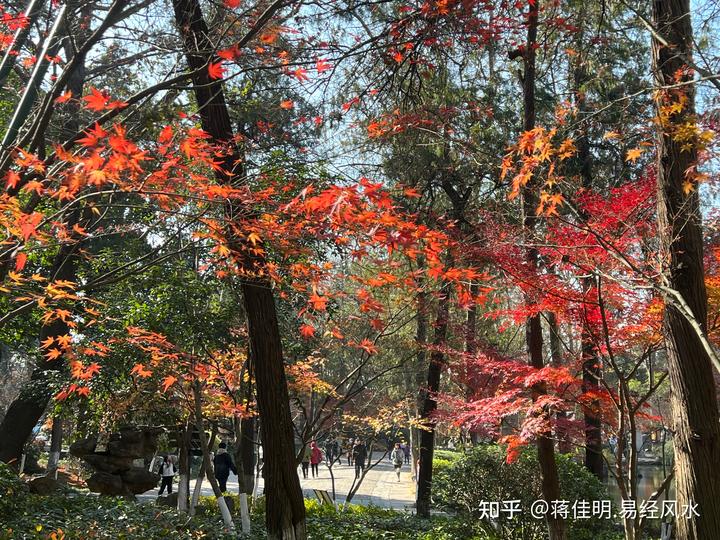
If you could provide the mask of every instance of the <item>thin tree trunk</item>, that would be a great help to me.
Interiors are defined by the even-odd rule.
[[[61,452],[63,435],[62,420],[60,417],[54,417],[52,425],[50,451],[48,461],[47,472],[48,476],[52,474],[57,479],[57,472]]]
[[[605,477],[602,449],[602,439],[601,418],[599,414],[600,404],[596,398],[582,407],[583,413],[585,444],[585,465],[588,470],[601,480]],[[599,389],[599,382],[602,375],[600,360],[589,324],[589,318],[586,312],[581,323],[581,346],[583,382],[581,390],[585,393],[597,393]],[[576,142],[577,158],[583,187],[590,190],[593,186],[592,159],[589,139],[586,127],[582,127]],[[573,70],[573,92],[580,120],[584,122],[584,115],[588,112],[584,89],[582,88],[589,78],[583,54],[579,54]],[[583,276],[581,282],[585,311],[589,297],[593,297],[594,281],[591,276]],[[588,216],[581,210],[580,217],[586,221]]]
[[[527,19],[527,38],[523,53],[524,70],[523,85],[523,94],[524,114],[523,129],[527,132],[534,129],[536,116],[535,103],[536,54],[538,22],[538,13],[541,1],[537,0],[529,5]],[[547,501],[560,500],[560,487],[551,432],[538,434],[537,450],[541,476],[541,486],[543,498]],[[530,365],[538,370],[544,367],[543,350],[543,336],[540,313],[529,317],[526,323],[526,339]],[[538,187],[535,182],[530,182],[523,191],[523,224],[527,232],[532,234],[539,223],[539,217],[535,214],[538,203]],[[548,513],[546,517],[550,540],[566,540],[565,521]],[[535,248],[529,248],[526,255],[528,264],[537,269],[541,263],[539,251]],[[533,399],[537,399],[547,393],[545,383],[538,383],[533,388]],[[529,296],[526,300],[530,303],[535,301]]]
[[[417,394],[417,398],[415,401],[415,418],[419,419],[422,412],[423,404],[423,394],[421,390],[426,382],[425,374],[427,373],[427,350],[426,352],[428,334],[427,293],[424,289],[425,283],[422,277],[418,284],[416,322],[416,345],[415,378]],[[415,424],[411,429],[411,455],[412,462],[411,466],[416,480],[419,473],[418,466],[420,443],[420,430]],[[423,268],[423,260],[419,258],[419,268]]]
[[[229,531],[234,532],[235,528],[229,509],[213,471],[210,456],[210,450],[206,434],[204,430],[204,425],[202,413],[202,394],[199,381],[196,380],[193,384],[195,422],[199,433],[199,437],[203,456],[203,464],[208,478],[219,506],[224,524]]]
[[[666,302],[664,328],[671,393],[671,404],[674,422],[675,476],[678,505],[697,504],[698,516],[677,519],[678,537],[684,540],[716,540],[720,537],[720,424],[711,359],[688,320],[671,302]],[[679,293],[705,332],[707,317],[707,297],[704,280],[702,228],[698,189],[693,176],[696,172],[697,154],[696,142],[679,140],[673,133],[674,126],[695,125],[694,87],[690,84],[680,90],[660,91],[657,95],[659,123],[657,181],[658,217],[664,277],[668,286]],[[653,18],[655,26],[668,42],[668,47],[653,38],[653,69],[658,84],[662,86],[692,80],[694,74],[683,71],[692,53],[692,32],[689,0],[653,0]],[[687,98],[680,111],[668,112],[668,106],[677,103],[680,95]]]
[[[179,447],[178,451],[179,459],[178,467],[179,469],[177,509],[180,512],[187,512],[189,505],[190,464],[189,448],[190,444],[192,431],[188,421],[178,435],[178,441]]]
[[[449,286],[445,282],[442,286],[438,302],[433,341],[434,348],[431,352],[427,375],[427,383],[425,388],[421,390],[422,400],[423,401],[420,419],[423,426],[420,430],[419,464],[416,503],[416,512],[419,517],[430,517],[432,483],[432,467],[435,439],[435,421],[432,417],[437,408],[435,394],[439,391],[441,375],[445,359],[443,352],[437,348],[444,345],[447,339],[450,297]]]
[[[266,522],[268,538],[272,540],[302,540],[306,538],[305,513],[303,497],[295,465],[294,440],[281,340],[272,285],[262,278],[243,282],[241,286],[248,325],[251,355],[254,368],[258,408],[262,424],[262,434],[266,504]],[[219,183],[230,184],[243,176],[241,154],[233,140],[234,135],[221,81],[210,79],[207,69],[213,48],[198,0],[174,0],[173,4],[177,25],[183,40],[188,67],[193,71],[193,90],[199,107],[202,127],[215,143],[226,146],[227,150],[216,176]],[[250,261],[245,254],[250,252],[228,226],[228,242],[241,270],[250,275],[263,266],[263,261],[256,258]],[[231,222],[248,211],[246,207],[235,209],[229,202],[226,209],[226,218]]]
[[[562,366],[562,358],[560,333],[559,325],[556,314],[552,311],[547,313],[549,332],[551,360],[553,366],[558,367]],[[558,453],[567,454],[572,451],[572,447],[567,427],[568,415],[565,411],[557,411],[556,416],[557,425]]]
[[[189,504],[189,515],[194,517],[202,490],[202,486],[204,479],[206,476],[205,461],[203,460],[200,466]],[[210,449],[214,446],[217,435],[217,426],[214,425],[208,445]]]

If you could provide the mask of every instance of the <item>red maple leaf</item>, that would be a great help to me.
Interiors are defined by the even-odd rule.
[[[208,66],[208,74],[211,79],[221,79],[224,77],[225,71],[223,67],[221,61],[216,63],[210,63]]]

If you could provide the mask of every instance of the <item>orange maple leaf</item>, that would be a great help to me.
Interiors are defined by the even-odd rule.
[[[72,92],[69,90],[67,90],[58,97],[55,101],[55,103],[60,104],[64,103],[68,101],[72,98]]]
[[[643,149],[639,148],[634,148],[630,150],[629,149],[626,155],[626,161],[630,161],[634,163],[642,154],[643,153]]]
[[[171,375],[169,375],[163,379],[162,386],[164,392],[166,392],[170,386],[171,386],[177,382],[177,378]]]

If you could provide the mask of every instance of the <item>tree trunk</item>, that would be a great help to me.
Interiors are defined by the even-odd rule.
[[[677,519],[678,537],[684,540],[714,540],[720,538],[720,427],[712,364],[710,358],[689,322],[671,302],[666,302],[664,329],[671,394],[671,405],[674,422],[675,474],[678,505],[697,504],[698,517]],[[674,126],[695,125],[694,87],[690,83],[680,89],[662,91],[656,96],[659,116],[657,183],[658,215],[664,277],[668,286],[681,295],[698,323],[706,330],[707,312],[707,299],[704,279],[702,230],[698,188],[693,177],[697,163],[696,141],[678,140],[673,134]],[[684,72],[692,53],[692,32],[689,0],[653,0],[653,19],[655,27],[668,44],[664,45],[655,37],[653,41],[653,68],[658,85],[670,85],[692,80],[693,73]],[[687,98],[680,111],[668,112],[669,107],[681,97]]]
[[[62,420],[60,417],[54,417],[52,425],[50,451],[48,460],[47,471],[48,476],[52,474],[57,479],[57,471],[61,452],[63,435]]]
[[[562,367],[562,356],[559,324],[555,312],[549,311],[547,316],[549,331],[551,361],[553,366],[558,367]],[[569,420],[567,412],[563,410],[556,413],[558,448],[558,452],[562,454],[567,454],[572,452],[572,448],[570,436],[567,425]]]
[[[416,501],[416,512],[419,517],[430,517],[432,482],[432,464],[434,451],[435,433],[435,421],[432,417],[437,408],[435,394],[439,391],[441,375],[444,362],[444,354],[436,348],[443,346],[447,340],[450,295],[448,284],[443,284],[438,302],[433,341],[435,349],[431,352],[427,375],[427,385],[421,392],[423,402],[420,419],[423,426],[420,430],[419,441],[419,464]]]
[[[523,129],[527,132],[535,128],[536,113],[535,105],[536,49],[537,42],[538,14],[541,0],[537,0],[529,5],[527,20],[527,38],[523,52],[524,73],[523,82]],[[541,476],[541,486],[543,498],[548,502],[561,499],[558,474],[551,432],[538,434],[537,450]],[[529,317],[526,323],[526,340],[530,365],[538,370],[544,367],[543,350],[543,336],[540,314],[536,314]],[[532,234],[539,223],[539,217],[535,214],[538,203],[538,186],[532,180],[523,190],[523,225],[528,233]],[[546,518],[550,540],[564,540],[566,536],[564,520],[547,513]],[[535,269],[541,265],[540,254],[536,248],[528,248],[526,256],[529,265]],[[545,384],[539,383],[532,388],[534,400],[547,393]],[[529,296],[525,300],[531,304],[535,301]]]
[[[241,465],[244,478],[242,482],[243,488],[243,492],[249,495],[252,494],[254,487],[254,471],[256,463],[256,453],[255,449],[256,443],[256,417],[243,417],[240,423],[240,441],[241,439],[239,462]]]
[[[200,383],[196,380],[193,384],[194,404],[194,413],[196,426],[198,430],[203,459],[203,464],[207,477],[217,501],[223,521],[228,531],[234,532],[235,528],[230,512],[222,492],[215,476],[210,457],[210,450],[207,436],[204,430],[204,425],[202,413],[202,395]]]
[[[262,434],[266,504],[266,525],[269,539],[298,540],[306,538],[304,501],[295,465],[294,439],[280,333],[278,323],[274,296],[271,284],[262,279],[244,281],[241,286],[248,323],[250,347],[255,374],[258,408],[262,424]],[[233,140],[233,132],[221,82],[209,78],[207,65],[211,59],[210,52],[214,49],[198,0],[174,0],[173,4],[177,25],[183,40],[188,67],[193,71],[193,91],[199,107],[202,127],[211,137],[214,143],[228,147],[221,163],[222,169],[216,170],[217,181],[230,184],[243,175],[241,154]],[[228,227],[228,241],[242,271],[250,275],[263,266],[263,261],[258,259],[248,261],[241,240],[232,234],[232,227]],[[228,204],[225,217],[231,222],[235,216],[235,210]],[[241,215],[251,209],[243,208],[237,213]]]
[[[179,469],[177,509],[180,512],[187,512],[189,507],[190,466],[190,460],[189,449],[191,442],[192,430],[191,425],[188,421],[178,435],[178,442],[179,446],[178,451],[179,460],[178,467]]]
[[[602,441],[601,418],[599,414],[600,404],[596,398],[582,407],[583,413],[585,448],[585,467],[599,479],[603,479],[605,475],[602,451]],[[597,392],[602,374],[600,360],[586,312],[581,323],[581,350],[583,382],[582,392]],[[592,156],[586,127],[582,127],[576,142],[578,164],[584,189],[593,188]],[[573,92],[581,123],[588,112],[583,86],[589,78],[583,54],[579,54],[573,72]],[[588,299],[593,297],[594,281],[591,276],[585,276],[581,278],[584,307],[586,308]],[[580,218],[586,221],[588,216],[581,209]],[[582,34],[579,39],[583,39]]]

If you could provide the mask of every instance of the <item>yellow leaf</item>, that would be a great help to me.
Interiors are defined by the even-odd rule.
[[[618,132],[614,131],[609,131],[604,134],[603,139],[606,140],[611,140],[620,138],[620,134]]]

